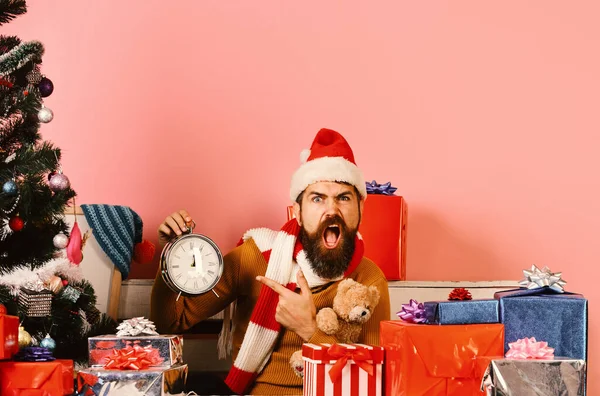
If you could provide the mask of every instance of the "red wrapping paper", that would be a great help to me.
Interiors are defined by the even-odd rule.
[[[58,360],[48,362],[0,362],[0,395],[5,396],[47,396],[70,395],[74,392],[74,384],[73,361],[69,360]]]
[[[18,336],[19,318],[15,316],[0,314],[0,342],[2,342],[2,346],[0,348],[0,359],[9,359],[18,352]]]
[[[482,376],[481,367],[485,365],[486,357],[503,355],[504,341],[504,328],[503,324],[439,325],[427,325],[406,323],[401,321],[382,321],[380,327],[380,345],[384,347],[386,355],[385,368],[385,394],[397,396],[457,396],[484,395],[480,390]]]

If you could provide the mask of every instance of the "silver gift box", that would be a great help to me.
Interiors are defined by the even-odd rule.
[[[166,368],[161,368],[157,367],[140,370],[108,370],[101,368],[87,368],[79,371],[77,375],[77,390],[79,394],[102,396],[185,396],[186,392],[185,390],[188,371],[188,366],[184,364]]]
[[[159,362],[155,364],[151,364],[151,367],[169,367],[174,365],[183,363],[183,337],[179,335],[142,336],[132,337],[119,337],[115,335],[102,335],[88,338],[89,367],[101,367],[105,365],[108,357],[112,356],[114,350],[119,350],[126,347],[135,345],[154,349],[153,354],[159,357]]]
[[[506,359],[492,360],[486,371],[482,380],[482,390],[486,391],[488,396],[585,396],[586,374],[586,364],[585,360],[561,358],[557,358],[545,360],[535,359],[526,360]]]

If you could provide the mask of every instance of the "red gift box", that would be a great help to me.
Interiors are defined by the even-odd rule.
[[[364,255],[370,259],[379,266],[388,280],[406,280],[406,251],[407,205],[402,196],[392,196],[369,194],[364,205],[364,211],[359,229],[365,244],[365,251]]]
[[[365,202],[359,231],[365,244],[365,251],[364,256],[373,261],[382,271],[388,280],[406,280],[406,262],[407,208],[406,201],[400,196],[392,196],[373,194],[369,194]],[[287,210],[288,220],[294,218],[293,207],[289,206]]]
[[[19,318],[15,316],[0,314],[0,341],[2,341],[2,347],[0,347],[0,359],[9,359],[18,352],[18,336]]]
[[[48,362],[0,362],[0,395],[5,396],[50,396],[71,395],[74,391],[74,385],[73,360],[57,360]]]
[[[380,396],[382,392],[382,366],[384,355],[383,347],[360,344],[315,344],[305,343],[302,348],[304,364],[303,390],[305,396],[325,396],[330,395],[339,396],[343,395],[358,396]]]
[[[480,389],[482,376],[482,369],[489,360],[489,356],[503,355],[504,347],[504,326],[500,324],[436,325],[413,324],[400,321],[381,321],[380,326],[380,343],[385,349],[386,357],[385,368],[385,394],[397,396],[458,396],[483,395]]]

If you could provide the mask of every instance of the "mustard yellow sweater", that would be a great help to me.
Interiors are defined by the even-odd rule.
[[[258,275],[265,275],[267,263],[254,241],[250,239],[224,256],[224,272],[215,289],[220,298],[211,292],[195,297],[181,297],[176,301],[177,294],[170,290],[158,272],[152,291],[151,304],[151,317],[160,333],[182,333],[199,322],[222,311],[228,305],[237,299],[237,306],[234,320],[236,324],[233,335],[233,359],[237,356],[262,284],[254,279]],[[295,374],[289,364],[289,360],[293,352],[302,348],[303,340],[297,334],[282,328],[280,338],[275,347],[270,360],[258,377],[251,393],[257,395],[283,395],[302,394],[302,379]],[[368,258],[364,258],[350,277],[360,283],[367,286],[375,285],[379,289],[381,298],[370,319],[363,327],[359,342],[379,346],[379,321],[390,319],[390,307],[388,285],[385,277],[379,268]],[[317,312],[322,308],[332,306],[339,281],[311,289]],[[336,338],[318,330],[308,342],[315,343],[336,343]]]

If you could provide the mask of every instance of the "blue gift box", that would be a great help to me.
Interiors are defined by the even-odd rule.
[[[554,355],[576,359],[586,360],[587,353],[588,301],[580,294],[566,292],[562,293],[557,292],[547,287],[534,289],[518,289],[495,293],[494,297],[499,299],[500,313],[500,319],[505,327],[505,353],[509,349],[508,344],[523,338],[535,337],[537,341],[546,341],[550,347],[555,348]]]
[[[460,324],[472,324],[495,323],[499,323],[498,300],[491,299],[487,300],[444,301],[439,301],[425,302],[424,305],[427,319],[430,324],[439,324],[443,325]]]

